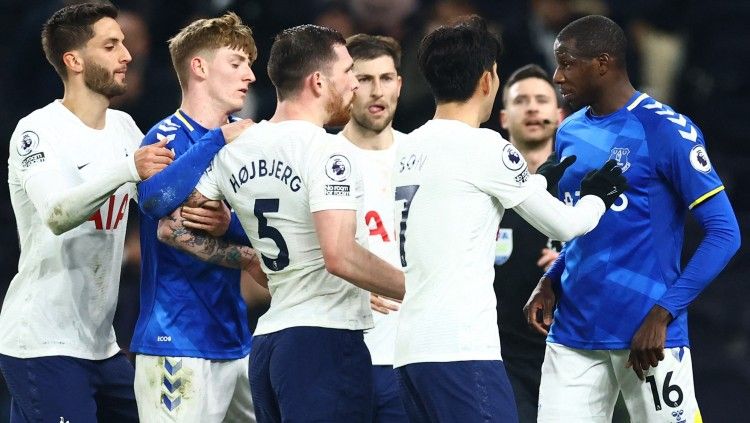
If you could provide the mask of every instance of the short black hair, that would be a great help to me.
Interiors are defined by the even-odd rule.
[[[392,58],[397,72],[400,72],[401,58],[401,49],[399,44],[393,37],[375,35],[361,34],[349,36],[346,40],[347,49],[354,60],[372,60],[384,56],[388,56]]]
[[[452,102],[456,101],[461,102],[468,100],[473,94],[479,79],[485,71],[490,71],[497,62],[502,50],[501,43],[499,37],[489,31],[485,22],[480,16],[471,15],[453,25],[440,27],[423,38],[419,47],[418,56],[419,66],[421,71],[431,88],[437,103]]]
[[[624,65],[627,47],[627,40],[624,32],[620,26],[612,20],[604,16],[598,15],[589,15],[571,22],[561,30],[557,37],[559,42],[574,40],[577,53],[587,58],[594,58],[604,53],[606,53],[615,58],[622,68]]]
[[[269,77],[276,88],[279,101],[292,97],[298,93],[303,79],[311,73],[317,70],[327,70],[336,58],[334,50],[334,45],[345,45],[346,41],[340,33],[330,28],[310,24],[306,24],[286,29],[277,35],[271,48],[267,69]]]
[[[82,47],[94,36],[93,25],[101,19],[107,17],[116,19],[118,15],[118,9],[107,1],[96,1],[66,6],[54,13],[43,26],[41,37],[42,47],[46,58],[64,80],[67,79],[67,71],[63,59],[65,53]]]
[[[528,64],[516,70],[510,75],[503,88],[502,99],[504,106],[507,100],[507,94],[511,86],[520,81],[531,78],[537,78],[546,81],[555,91],[555,87],[548,73],[541,67],[535,64]]]

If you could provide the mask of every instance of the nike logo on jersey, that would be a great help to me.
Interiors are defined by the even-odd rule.
[[[79,165],[76,167],[80,170],[89,165],[91,163],[89,162],[81,165]]]

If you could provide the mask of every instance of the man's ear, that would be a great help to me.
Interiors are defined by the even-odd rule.
[[[79,73],[83,72],[84,62],[82,57],[78,51],[74,50],[63,54],[63,62],[68,69],[73,73]]]
[[[480,90],[483,95],[489,95],[492,91],[492,87],[494,76],[491,71],[484,71],[480,78],[479,85]]]
[[[190,69],[192,73],[201,79],[206,79],[208,76],[208,63],[204,58],[199,56],[194,56],[190,61]]]
[[[608,72],[610,67],[612,63],[613,58],[607,53],[602,53],[595,59],[598,63],[597,67],[597,71],[600,76],[604,75]]]
[[[325,86],[327,82],[324,76],[319,70],[310,74],[306,79],[305,84],[309,86],[311,90],[315,95],[317,97],[322,96],[324,92]]]

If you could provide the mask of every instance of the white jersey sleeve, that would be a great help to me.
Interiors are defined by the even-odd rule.
[[[311,162],[308,168],[309,199],[311,212],[335,209],[357,210],[361,203],[362,191],[362,176],[352,145],[338,137],[324,133],[325,141],[318,144],[319,148],[313,153]]]
[[[54,132],[45,128],[45,122],[29,119],[20,122],[12,137],[9,154],[9,166],[19,178],[21,184],[45,224],[56,234],[64,233],[86,221],[109,197],[114,191],[127,182],[135,182],[140,180],[134,162],[134,150],[132,143],[124,146],[124,156],[114,161],[96,178],[91,178],[82,182],[68,177],[70,175],[62,169],[71,165],[56,148],[63,141]],[[135,140],[142,136],[129,115],[127,119],[112,120],[130,134],[124,138]],[[88,164],[74,164],[81,169]],[[131,195],[135,192],[131,186]]]
[[[216,160],[215,158],[209,166],[200,179],[196,187],[198,191],[207,198],[211,200],[224,200],[225,198],[217,182],[219,170],[215,168]]]
[[[529,182],[530,176],[527,164],[521,153],[511,144],[494,131],[488,130],[479,130],[486,142],[479,142],[471,148],[481,149],[481,154],[476,155],[479,159],[474,168],[475,183],[480,190],[498,199],[505,209],[512,208],[523,201],[534,192],[540,189],[539,184]]]

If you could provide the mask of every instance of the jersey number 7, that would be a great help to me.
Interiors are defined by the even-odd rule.
[[[399,235],[400,258],[402,267],[406,267],[407,264],[404,247],[406,234],[407,221],[411,203],[415,195],[419,188],[419,185],[410,185],[406,186],[400,186],[395,188],[395,200],[398,201],[404,200],[404,204],[401,215]]]

